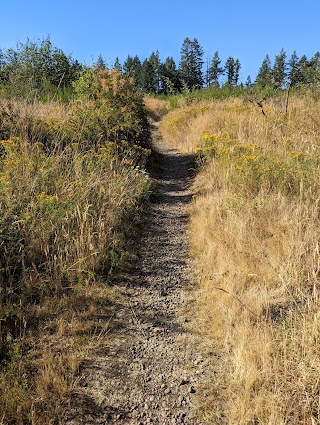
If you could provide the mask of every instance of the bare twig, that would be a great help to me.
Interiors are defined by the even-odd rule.
[[[254,316],[257,317],[258,315],[248,308],[241,300],[237,295],[233,294],[222,288],[218,287],[214,287],[212,288],[223,292],[237,299],[240,304],[246,309]]]
[[[267,100],[267,98],[265,97],[259,101],[255,100],[257,99],[252,99],[248,98],[249,102],[250,102],[255,105],[259,106],[261,109],[262,114],[265,116],[266,116],[266,114],[263,108],[263,102]]]

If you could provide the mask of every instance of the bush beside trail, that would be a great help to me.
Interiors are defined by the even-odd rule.
[[[94,345],[93,338],[99,328],[99,315],[113,315],[112,292],[108,284],[116,268],[124,265],[128,257],[127,240],[139,219],[141,204],[148,194],[149,181],[143,170],[150,152],[150,132],[142,98],[131,81],[122,79],[119,73],[111,71],[86,71],[93,81],[87,93],[78,89],[77,98],[66,103],[31,101],[14,98],[0,99],[0,227],[1,242],[0,249],[0,411],[1,423],[34,424],[62,423],[64,410],[77,385],[76,375],[89,347]],[[77,84],[81,87],[81,77]]]

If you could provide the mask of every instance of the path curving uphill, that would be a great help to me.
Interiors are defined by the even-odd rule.
[[[180,154],[175,149],[167,148],[160,139],[156,147],[158,152],[152,176],[154,189],[147,212],[141,226],[141,237],[136,248],[138,256],[133,272],[118,283],[119,294],[113,319],[110,323],[110,329],[101,339],[100,349],[86,363],[82,371],[82,393],[74,395],[66,423],[70,425],[127,424],[184,424],[197,425],[204,424],[196,415],[195,401],[202,378],[205,374],[206,367],[200,354],[195,337],[188,329],[188,320],[183,313],[186,306],[185,295],[192,282],[192,274],[187,262],[188,258],[188,243],[186,233],[188,218],[187,208],[192,196],[191,191],[193,162],[191,158]]]

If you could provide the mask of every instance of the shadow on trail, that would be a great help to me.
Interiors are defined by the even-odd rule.
[[[184,352],[177,342],[182,335],[186,336],[188,332],[179,317],[182,291],[190,282],[191,273],[187,263],[188,255],[188,245],[186,235],[186,228],[188,221],[187,205],[192,199],[191,185],[196,172],[196,162],[193,156],[181,155],[176,150],[166,147],[159,141],[159,150],[154,152],[148,165],[148,171],[152,181],[152,193],[145,209],[140,227],[140,236],[134,246],[136,259],[129,272],[118,276],[114,284],[122,295],[112,303],[114,314],[101,341],[100,348],[96,352],[97,357],[87,361],[83,366],[85,395],[76,402],[75,411],[81,412],[85,424],[119,423],[123,424],[144,423],[145,417],[136,415],[144,415],[146,396],[156,392],[158,400],[151,410],[158,424],[170,423],[159,418],[170,417],[171,413],[188,415],[188,406],[179,407],[178,400],[184,390],[180,385],[182,375],[185,365]],[[79,424],[76,415],[67,423],[71,425]],[[169,397],[164,388],[173,388],[173,392]],[[136,417],[143,417],[140,422],[135,420]],[[97,399],[105,400],[97,403]],[[196,423],[189,420],[190,424]]]

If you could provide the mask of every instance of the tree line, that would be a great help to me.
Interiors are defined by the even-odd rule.
[[[283,88],[289,86],[287,85],[294,86],[300,84],[313,84],[320,80],[320,52],[316,52],[310,60],[304,54],[300,59],[295,50],[289,59],[287,58],[287,54],[284,49],[281,49],[280,53],[276,56],[273,65],[268,54],[266,55],[258,72],[256,79],[256,84],[261,87]]]
[[[204,65],[204,51],[197,38],[192,40],[187,37],[183,43],[180,52],[180,60],[178,64],[175,61],[172,56],[167,57],[162,63],[158,51],[151,53],[150,57],[141,61],[137,55],[133,57],[129,55],[121,66],[118,57],[113,66],[126,76],[134,78],[138,88],[147,93],[160,94],[173,94],[181,92],[184,89],[200,89],[204,87],[216,86],[220,86],[219,80],[222,75],[226,75],[227,80],[226,84],[234,87],[239,84],[239,73],[241,66],[239,59],[229,57],[223,67],[221,64],[221,60],[217,51],[215,52],[210,64],[205,72],[203,71]],[[99,69],[106,66],[101,55],[100,55],[96,65]]]
[[[249,87],[255,85],[260,88],[269,87],[276,89],[299,85],[313,84],[320,80],[320,52],[316,52],[310,60],[304,54],[300,59],[295,50],[289,58],[283,48],[279,54],[275,56],[273,64],[267,53],[260,67],[254,82],[249,75],[244,84],[239,80],[241,65],[239,59],[229,56],[223,66],[218,50],[213,55],[204,65],[204,51],[196,38],[192,40],[186,38],[181,47],[179,64],[177,65],[172,57],[167,57],[163,63],[159,60],[159,52],[152,52],[150,57],[141,62],[138,56],[133,57],[128,56],[122,67],[117,59],[115,66],[125,75],[134,76],[137,86],[143,91],[156,94],[160,93],[169,94],[180,92],[185,88],[192,89],[199,89],[205,87],[220,87],[224,86],[235,87],[242,85]]]
[[[236,87],[243,84],[239,79],[241,64],[238,58],[228,57],[224,65],[217,50],[211,58],[204,62],[204,50],[197,38],[191,39],[186,37],[182,44],[180,52],[180,59],[177,64],[171,55],[162,62],[158,51],[153,51],[148,58],[141,60],[137,55],[133,56],[128,55],[123,64],[117,58],[111,66],[106,64],[101,54],[93,68],[98,70],[112,68],[128,78],[132,78],[136,87],[142,92],[154,94],[173,94],[188,90],[223,86]],[[53,88],[68,89],[79,77],[83,71],[87,68],[52,44],[49,36],[39,42],[29,40],[5,51],[0,50],[0,87],[5,87],[10,94],[21,95],[35,91],[47,91]],[[273,64],[268,54],[264,59],[253,82],[249,75],[244,85],[249,86],[280,88],[302,84],[312,84],[320,80],[320,53],[316,52],[310,60],[304,54],[300,59],[295,51],[288,57],[283,48],[279,54],[275,56]]]

